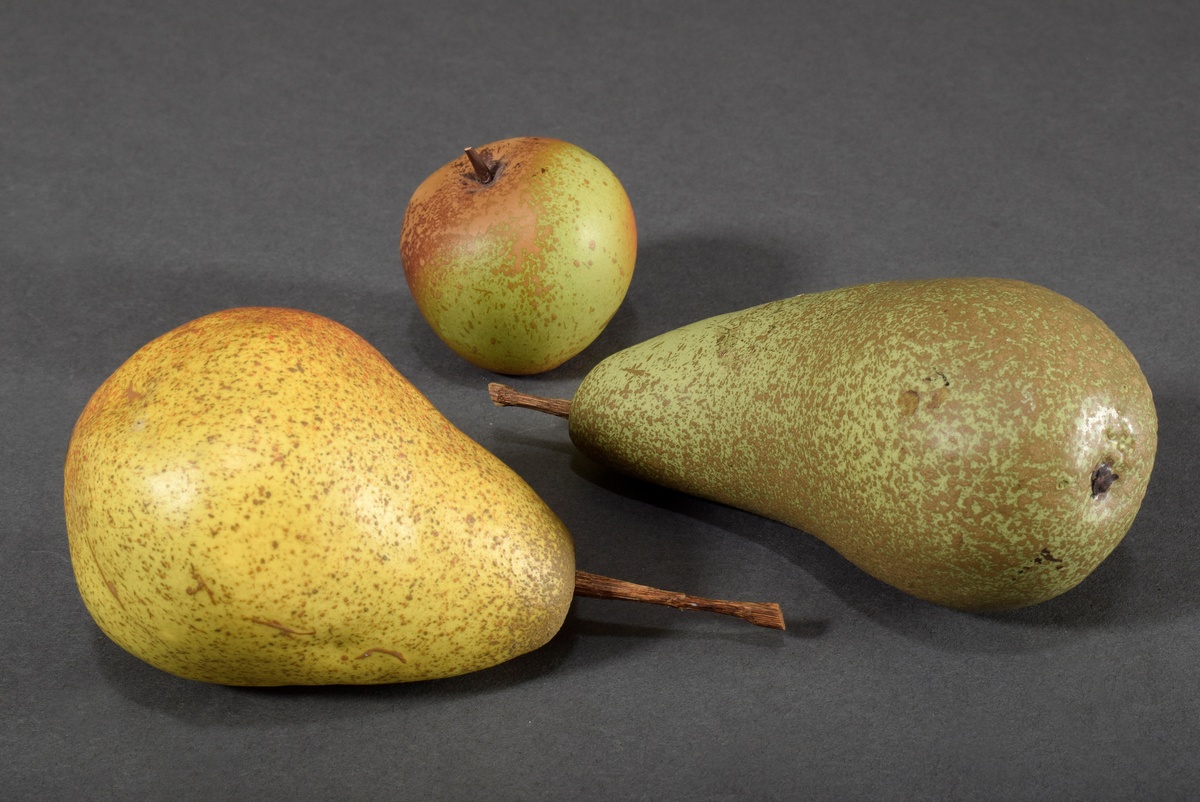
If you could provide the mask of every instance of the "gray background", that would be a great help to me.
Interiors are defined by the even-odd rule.
[[[0,10],[0,794],[7,798],[288,799],[1174,799],[1200,796],[1200,598],[1195,589],[1200,393],[1197,364],[1200,228],[1200,5],[1184,2],[636,2],[468,4],[6,0]],[[893,278],[991,274],[1042,283],[1090,307],[1128,343],[1154,388],[1161,422],[1160,455],[1143,509],[1122,547],[1080,588],[1032,610],[973,616],[917,602],[866,577],[811,537],[762,519],[620,478],[578,456],[558,419],[490,406],[483,389],[492,376],[454,357],[422,322],[404,284],[397,256],[399,221],[417,183],[464,148],[517,134],[561,137],[597,154],[625,183],[641,234],[637,271],[626,304],[593,347],[558,370],[518,383],[529,391],[568,397],[588,369],[609,352],[695,319],[793,294]],[[573,529],[581,568],[701,594],[780,601],[791,627],[782,635],[723,619],[625,603],[578,601],[560,634],[545,648],[492,670],[447,681],[377,688],[243,690],[189,683],[149,668],[107,641],[87,616],[73,584],[61,506],[61,464],[71,428],[93,389],[133,351],[167,329],[215,309],[250,304],[298,306],[336,318],[368,338],[454,422],[522,474]]]

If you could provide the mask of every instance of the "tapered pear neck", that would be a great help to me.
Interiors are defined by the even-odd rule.
[[[758,626],[780,630],[786,629],[780,605],[773,603],[748,602],[719,600],[693,596],[678,592],[666,591],[638,584],[576,570],[575,595],[583,597],[626,600],[664,605],[683,610],[707,611],[740,618]]]
[[[531,409],[565,418],[569,418],[572,402],[568,399],[549,398],[523,393],[503,384],[493,382],[488,385],[489,394],[494,404],[498,406],[511,406]]]

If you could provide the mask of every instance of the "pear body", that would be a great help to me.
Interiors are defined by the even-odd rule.
[[[810,533],[874,576],[920,598],[963,610],[1018,608],[1052,598],[1081,582],[1115,547],[1129,529],[1146,490],[1156,449],[1157,418],[1150,390],[1130,351],[1093,313],[1051,290],[1022,282],[996,279],[938,279],[872,284],[792,298],[697,322],[614,354],[586,375],[572,402],[569,433],[579,448],[600,461],[646,480],[767,516]]]
[[[184,325],[142,347],[97,390],[76,424],[66,458],[64,501],[73,564],[83,601],[103,631],[129,652],[168,672],[191,679],[234,685],[383,683],[451,676],[493,665],[543,645],[559,629],[573,594],[574,555],[570,537],[560,521],[513,471],[453,426],[367,342],[332,320],[292,309],[248,308],[215,313]]]

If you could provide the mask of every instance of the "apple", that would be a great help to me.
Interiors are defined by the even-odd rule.
[[[622,303],[632,277],[636,254],[636,226],[631,204],[619,180],[599,159],[573,144],[550,138],[524,137],[498,141],[466,152],[428,177],[414,192],[403,220],[399,251],[407,283],[424,318],[446,345],[475,365],[501,374],[526,375],[550,370],[582,351],[599,335]]]

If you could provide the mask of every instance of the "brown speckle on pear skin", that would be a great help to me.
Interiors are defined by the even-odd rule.
[[[195,581],[195,585],[189,587],[184,591],[189,595],[194,595],[202,591],[206,593],[210,601],[214,605],[218,603],[215,594],[199,573],[193,566],[192,571],[192,576]]]
[[[866,285],[788,299],[702,321],[624,350],[603,361],[584,379],[571,404],[571,439],[588,455],[643,479],[765,515],[815,535],[869,573],[914,595],[953,607],[978,610],[1018,607],[1049,599],[1077,585],[1114,549],[1129,528],[1144,496],[1156,450],[1157,419],[1150,390],[1132,354],[1094,314],[1052,291],[1023,282],[997,279],[940,279]]]

